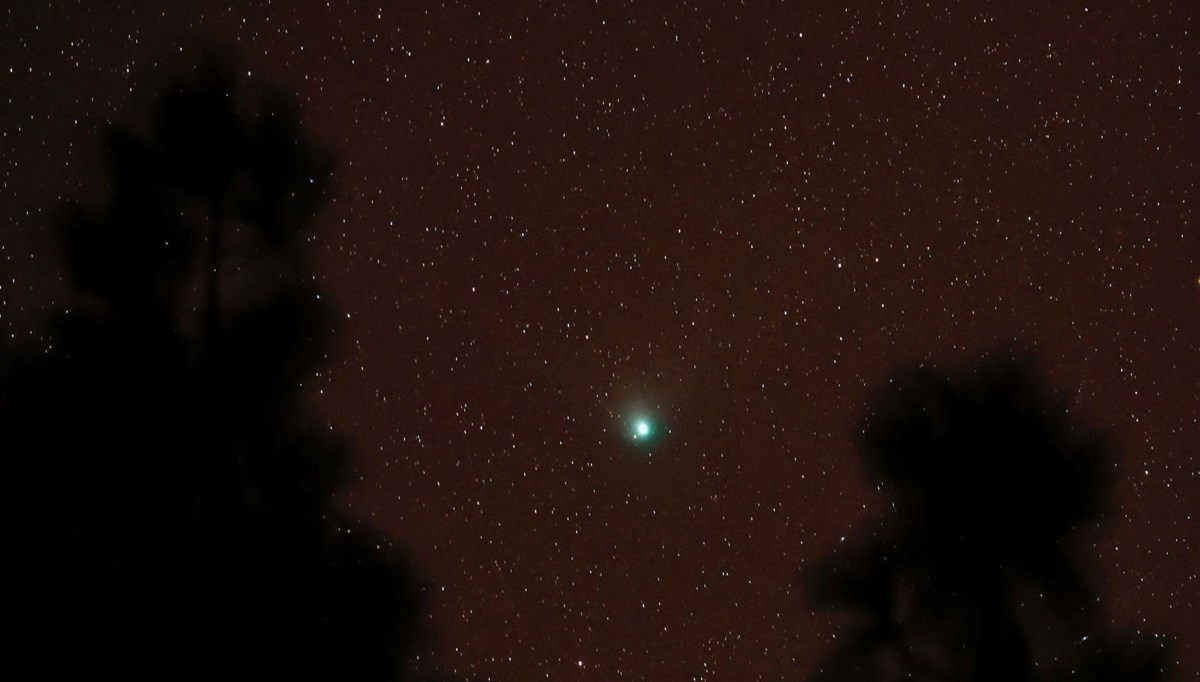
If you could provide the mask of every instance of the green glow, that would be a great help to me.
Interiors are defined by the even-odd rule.
[[[635,444],[646,446],[650,445],[653,441],[657,440],[659,428],[649,416],[634,416],[627,423],[627,437]]]

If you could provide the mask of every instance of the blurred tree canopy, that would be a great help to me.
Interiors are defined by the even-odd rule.
[[[1080,532],[1096,526],[1107,510],[1114,468],[1112,451],[1103,438],[1070,420],[1064,402],[1045,389],[1029,357],[993,357],[951,376],[922,369],[900,377],[879,397],[863,425],[861,450],[868,475],[892,498],[887,516],[806,576],[815,605],[843,612],[850,623],[832,654],[812,679],[845,682],[899,680],[1024,682],[1062,680],[1127,682],[1169,679],[1168,642],[1112,629],[1088,573],[1091,562]]]
[[[0,357],[0,435],[17,493],[9,564],[15,567],[19,657],[42,678],[183,679],[399,679],[414,633],[421,592],[405,557],[331,504],[348,466],[346,445],[305,406],[304,387],[330,346],[333,317],[318,298],[304,247],[330,179],[331,156],[304,135],[296,101],[278,92],[248,92],[228,68],[207,65],[165,89],[147,135],[118,130],[110,137],[111,197],[99,212],[71,207],[59,223],[76,296],[55,322],[54,343],[46,353]]]

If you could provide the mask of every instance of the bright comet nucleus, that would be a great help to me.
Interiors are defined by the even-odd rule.
[[[643,416],[638,416],[631,419],[628,423],[627,437],[637,444],[646,445],[656,439],[658,429],[651,418]]]
[[[621,416],[616,435],[637,450],[645,453],[650,449],[657,447],[661,438],[668,435],[669,431],[663,423],[658,420],[656,412],[650,407],[643,405],[639,405],[630,408]]]

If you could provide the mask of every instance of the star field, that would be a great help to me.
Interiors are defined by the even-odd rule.
[[[956,364],[1009,345],[1031,348],[1080,418],[1109,433],[1120,452],[1115,515],[1093,542],[1101,562],[1102,592],[1116,621],[1177,639],[1181,673],[1200,671],[1197,553],[1200,241],[1197,235],[1200,15],[1190,3],[1071,2],[1024,8],[972,2],[930,7],[873,3],[583,3],[129,3],[103,10],[86,3],[49,3],[0,9],[0,216],[0,331],[10,344],[42,344],[38,323],[63,294],[48,221],[56,203],[93,189],[103,132],[112,121],[135,121],[163,78],[211,41],[237,51],[247,75],[297,92],[309,130],[337,153],[333,195],[311,244],[322,290],[339,308],[339,349],[308,385],[321,414],[354,444],[356,478],[343,497],[352,512],[410,550],[432,584],[430,660],[465,677],[495,680],[784,680],[810,673],[839,629],[834,619],[808,607],[795,575],[845,540],[857,523],[887,512],[879,492],[864,485],[853,445],[865,405],[899,366]]]

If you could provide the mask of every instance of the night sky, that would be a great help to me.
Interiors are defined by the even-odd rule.
[[[312,244],[321,288],[339,309],[338,350],[308,386],[322,415],[355,445],[355,482],[343,492],[351,512],[411,551],[433,588],[434,661],[462,675],[508,680],[783,680],[811,672],[838,631],[836,619],[809,607],[796,576],[888,508],[862,475],[854,438],[868,401],[901,367],[958,366],[996,348],[1030,348],[1080,420],[1109,433],[1120,454],[1115,514],[1095,541],[1104,599],[1117,623],[1176,637],[1182,673],[1200,671],[1198,388],[1200,384],[1200,190],[1200,10],[1191,2],[974,3],[919,8],[907,3],[664,3],[656,2],[334,3],[12,3],[0,13],[0,328],[11,344],[48,343],[37,324],[65,295],[49,219],[59,201],[102,195],[102,134],[113,122],[142,122],[162,82],[210,44],[237,55],[249,76],[297,92],[308,129],[338,155],[332,195]]]

